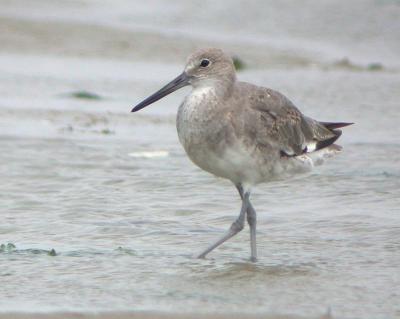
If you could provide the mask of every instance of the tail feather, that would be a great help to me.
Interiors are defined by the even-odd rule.
[[[326,140],[321,141],[317,142],[316,147],[316,151],[329,146],[331,145],[341,136],[342,132],[341,130],[330,130],[336,135]]]
[[[305,146],[300,154],[289,154],[281,150],[281,157],[298,157],[303,155],[320,154],[333,154],[341,151],[342,147],[336,144],[334,144],[339,138],[342,134],[342,131],[337,128],[346,127],[355,123],[343,122],[321,122],[306,118],[306,119],[311,127],[313,138],[309,140]],[[323,149],[326,151],[319,151]]]
[[[348,126],[353,124],[355,123],[339,122],[318,122],[322,125],[331,131],[334,135],[334,136],[328,139],[322,141],[318,141],[316,145],[316,151],[327,147],[331,145],[342,135],[342,131],[336,128],[340,128]]]
[[[348,126],[353,124],[355,123],[339,122],[318,122],[321,124],[330,130],[331,130]]]

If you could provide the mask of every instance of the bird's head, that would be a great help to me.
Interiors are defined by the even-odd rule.
[[[235,68],[231,57],[223,52],[222,50],[213,48],[199,50],[190,55],[183,72],[177,77],[162,88],[144,100],[133,108],[131,112],[135,112],[155,102],[169,94],[185,86],[190,85],[195,88],[199,87],[216,86],[228,86],[235,82],[236,76]]]

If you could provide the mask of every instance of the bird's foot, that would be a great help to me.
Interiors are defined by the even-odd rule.
[[[253,256],[251,258],[250,256],[250,261],[254,263],[258,261],[257,257]]]

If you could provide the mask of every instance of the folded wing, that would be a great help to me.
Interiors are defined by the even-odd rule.
[[[292,157],[316,151],[331,145],[339,138],[342,133],[338,128],[345,127],[354,123],[346,123],[320,122],[305,116],[293,105],[293,103],[280,93],[267,88],[261,88],[252,99],[251,109],[256,112],[255,117],[257,129],[256,142],[259,145],[267,145],[271,148],[279,150],[281,156],[285,156]]]

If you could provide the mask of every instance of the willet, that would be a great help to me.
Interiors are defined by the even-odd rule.
[[[232,59],[220,49],[211,48],[199,50],[189,56],[183,73],[133,108],[132,112],[138,111],[180,88],[191,84],[193,89],[180,106],[178,111],[176,124],[179,139],[190,159],[202,169],[215,175],[230,180],[236,187],[242,200],[241,210],[238,217],[224,235],[200,254],[198,258],[204,258],[207,254],[243,229],[246,216],[250,228],[251,260],[257,261],[256,238],[256,212],[250,202],[251,187],[260,183],[291,176],[303,172],[309,171],[314,165],[321,164],[323,159],[340,151],[341,147],[334,144],[342,132],[337,129],[353,123],[319,122],[303,115],[288,98],[276,91],[236,80],[236,74]]]

